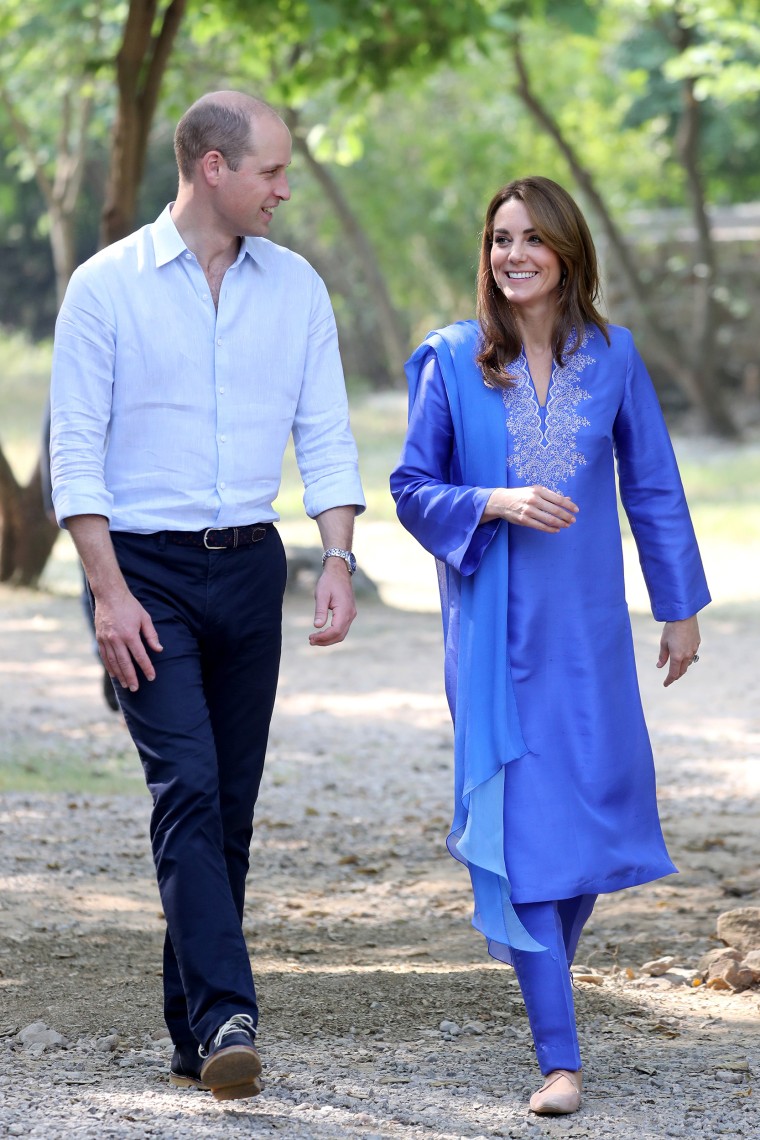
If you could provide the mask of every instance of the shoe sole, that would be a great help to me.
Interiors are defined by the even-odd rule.
[[[211,1091],[216,1100],[248,1099],[257,1095],[263,1090],[260,1080],[261,1062],[259,1055],[253,1048],[240,1045],[232,1045],[216,1052],[205,1062],[201,1069],[201,1080]]]
[[[199,1079],[170,1072],[169,1082],[173,1087],[180,1088],[194,1088],[203,1091],[210,1091],[209,1086],[205,1084]]]
[[[532,1097],[529,1105],[530,1111],[537,1115],[567,1115],[575,1113],[580,1109],[581,1103],[581,1097],[576,1100],[565,1099],[561,1100],[548,1098],[542,1101],[535,1101]]]

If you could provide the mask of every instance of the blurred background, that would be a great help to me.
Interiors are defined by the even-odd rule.
[[[156,217],[175,192],[172,129],[185,107],[203,92],[233,86],[272,101],[294,133],[293,198],[277,215],[271,238],[303,253],[326,279],[335,306],[370,508],[359,528],[358,547],[386,602],[413,607],[435,605],[433,568],[396,525],[386,479],[398,453],[405,421],[404,359],[430,328],[472,315],[481,218],[494,190],[516,176],[538,173],[555,178],[577,196],[589,218],[604,265],[604,304],[613,322],[630,326],[653,376],[676,441],[700,539],[724,600],[755,597],[760,539],[760,350],[758,339],[760,204],[760,6],[757,0],[601,0],[546,3],[497,0],[71,0],[2,0],[0,30],[0,582],[75,592],[79,587],[73,551],[43,514],[39,484],[40,427],[47,393],[51,339],[57,307],[73,267],[103,246]],[[279,507],[289,541],[314,543],[290,460]],[[418,591],[410,581],[418,569],[425,579]]]

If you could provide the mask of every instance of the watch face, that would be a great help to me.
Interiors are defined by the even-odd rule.
[[[355,556],[349,552],[347,561],[351,575],[356,571],[357,565]]]

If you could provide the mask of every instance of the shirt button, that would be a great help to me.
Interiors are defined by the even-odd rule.
[[[206,301],[209,299],[208,294],[203,294],[201,297],[202,301]]]
[[[225,488],[226,490],[226,482],[220,482],[220,489],[224,490]]]
[[[222,338],[218,338],[216,343],[218,344],[216,345],[221,345],[222,343]]]
[[[222,394],[226,393],[225,392],[225,387],[223,386],[222,385],[219,389],[219,393]]]
[[[226,442],[226,438],[227,439],[226,435],[222,434],[221,436],[220,434],[220,440],[222,443]]]
[[[186,252],[185,257],[187,260],[191,260],[193,256],[190,252]]]

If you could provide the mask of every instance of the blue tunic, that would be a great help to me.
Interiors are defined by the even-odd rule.
[[[449,850],[468,865],[473,883],[476,926],[485,934],[492,954],[510,961],[510,947],[539,949],[518,923],[510,902],[538,902],[613,891],[673,873],[658,819],[653,759],[640,701],[624,586],[622,547],[616,499],[615,458],[621,497],[634,535],[656,620],[690,618],[710,600],[674,454],[651,381],[627,329],[611,326],[609,347],[597,329],[588,328],[579,350],[553,369],[545,408],[540,407],[524,353],[516,364],[516,386],[503,391],[486,388],[474,362],[479,326],[470,320],[431,334],[409,361],[410,421],[402,457],[390,480],[401,523],[438,559],[444,623],[446,688],[455,726],[455,811]],[[576,523],[554,535],[498,520],[478,525],[492,489],[536,484],[569,495],[579,507]]]

